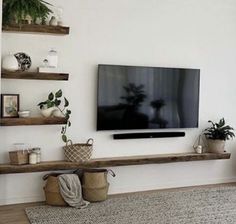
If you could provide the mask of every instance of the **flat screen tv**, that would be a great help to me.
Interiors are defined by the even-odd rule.
[[[97,112],[97,130],[120,130],[143,129],[155,129],[194,128],[198,127],[199,111],[199,99],[200,69],[169,68],[155,67],[123,66],[117,65],[98,65],[98,89]]]

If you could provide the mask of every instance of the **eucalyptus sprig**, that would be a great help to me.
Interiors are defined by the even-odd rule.
[[[49,15],[53,11],[47,7],[50,5],[52,6],[51,4],[43,0],[3,0],[3,24],[5,25],[9,24],[13,21],[18,22],[16,23],[21,24],[21,20],[25,18],[28,14],[35,22],[37,18],[39,18],[43,20],[41,21],[45,21]]]
[[[39,103],[38,105],[40,108],[41,109],[45,109],[53,107],[57,108],[64,116],[65,117],[67,121],[65,125],[62,128],[61,132],[62,136],[62,140],[66,143],[68,140],[66,133],[67,132],[67,128],[71,126],[70,116],[71,114],[71,110],[68,109],[69,105],[69,101],[65,97],[62,96],[63,94],[62,90],[60,89],[54,94],[53,92],[49,93],[47,100],[44,101]],[[63,109],[61,106],[60,108],[60,106],[62,102],[62,97],[63,97],[64,101]]]

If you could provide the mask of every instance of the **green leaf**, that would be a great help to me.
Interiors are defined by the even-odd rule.
[[[62,97],[62,90],[61,89],[59,90],[55,93],[56,98],[58,98]]]
[[[63,142],[65,142],[66,144],[67,140],[67,136],[63,134],[62,137]]]
[[[71,110],[66,110],[66,113],[70,115],[71,114]]]
[[[42,106],[48,103],[45,101],[44,102],[40,102],[37,106]]]
[[[54,98],[54,94],[51,92],[48,97],[48,100],[52,101]]]
[[[48,101],[47,104],[47,108],[51,108],[51,107],[55,106],[54,102]]]
[[[71,127],[71,123],[72,122],[68,121],[68,127]]]
[[[68,107],[69,105],[69,101],[64,97],[65,102],[64,107]]]
[[[55,106],[59,106],[61,104],[61,100],[55,99]]]

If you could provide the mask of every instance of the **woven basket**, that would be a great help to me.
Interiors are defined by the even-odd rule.
[[[93,147],[93,139],[89,138],[91,139],[88,139],[87,143],[83,144],[73,144],[71,140],[69,140],[63,148],[64,149],[64,153],[66,161],[75,162],[84,162],[89,161],[92,155]]]
[[[10,151],[9,153],[10,163],[13,165],[19,165],[28,164],[29,162],[29,154],[27,150],[19,150],[15,151]]]
[[[45,196],[46,200],[46,204],[54,206],[66,206],[67,204],[62,197],[60,193],[60,189],[58,179],[58,177],[54,176],[50,176],[47,178],[47,182],[44,188]]]
[[[105,201],[107,198],[109,186],[109,183],[106,183],[108,184],[103,187],[97,188],[89,188],[85,186],[82,186],[83,194],[83,198],[88,201],[91,202],[96,202]]]
[[[115,177],[116,176],[114,172],[112,170],[108,169],[85,169],[83,175],[82,182],[84,187],[91,188],[101,188],[107,185],[108,183],[107,179],[107,175],[108,173],[112,175],[111,176]]]

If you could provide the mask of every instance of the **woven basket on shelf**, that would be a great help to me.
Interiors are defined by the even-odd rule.
[[[84,162],[89,161],[92,155],[93,147],[93,139],[89,138],[91,139],[88,139],[87,143],[79,144],[73,144],[71,140],[69,140],[63,148],[64,149],[64,153],[66,161],[75,162]]]
[[[19,165],[28,164],[29,162],[29,154],[27,150],[19,150],[15,151],[10,151],[9,153],[10,163],[13,165]]]

